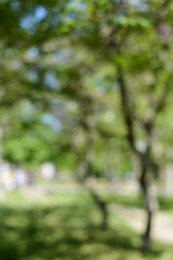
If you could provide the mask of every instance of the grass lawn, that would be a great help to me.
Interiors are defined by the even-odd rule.
[[[122,204],[120,205],[131,207],[144,208],[143,200],[142,199],[140,195],[139,196],[135,195],[125,195],[116,194],[112,195],[106,195],[104,196],[106,201],[112,203]],[[158,197],[159,209],[162,211],[173,212],[173,197],[168,197],[160,196]]]
[[[43,199],[39,199],[27,198],[19,192],[12,192],[5,199],[0,202],[0,259],[5,260],[52,260],[57,259],[80,260],[88,259],[89,260],[124,260],[161,259],[169,260],[173,259],[173,249],[167,246],[162,245],[158,243],[153,243],[151,252],[144,256],[138,251],[137,247],[140,241],[140,237],[116,216],[112,213],[110,217],[110,228],[105,231],[98,229],[99,215],[88,195],[86,193],[80,194],[52,194],[48,195]]]

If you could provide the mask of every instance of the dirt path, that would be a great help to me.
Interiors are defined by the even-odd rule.
[[[161,242],[169,244],[173,244],[173,216],[170,215],[165,213],[157,212],[154,217],[153,229],[152,234],[152,238]],[[126,221],[128,225],[135,229],[137,231],[142,232],[144,228],[145,218],[145,211],[141,209],[120,206],[118,205],[112,205],[111,207],[121,219]]]

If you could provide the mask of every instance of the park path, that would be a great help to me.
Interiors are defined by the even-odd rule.
[[[152,233],[152,239],[159,241],[163,243],[172,244],[173,246],[173,214],[172,216],[168,214],[160,212],[156,212],[154,217]],[[143,229],[144,229],[145,217],[145,211],[142,209],[134,208],[130,207],[126,207],[113,204],[115,205],[111,205],[111,209],[115,212],[116,212],[117,216],[121,218],[122,220],[126,221],[127,224],[135,230],[142,233]]]

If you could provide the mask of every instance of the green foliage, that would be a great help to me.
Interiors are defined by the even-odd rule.
[[[0,2],[0,11],[3,24],[0,29],[1,59],[0,65],[1,69],[0,79],[1,89],[0,93],[1,117],[1,126],[4,132],[3,145],[3,154],[5,158],[18,164],[27,165],[31,164],[36,165],[46,160],[54,161],[66,168],[74,169],[79,157],[84,159],[88,136],[88,124],[91,125],[93,152],[92,164],[94,168],[103,171],[112,167],[115,171],[120,173],[132,170],[132,161],[127,141],[127,132],[124,125],[119,94],[118,74],[117,66],[121,66],[124,72],[130,98],[129,108],[133,111],[133,115],[136,139],[146,142],[147,134],[144,125],[149,119],[154,107],[161,95],[165,85],[172,80],[172,65],[171,56],[173,51],[172,46],[171,15],[173,7],[171,2],[167,3],[163,1],[139,1],[139,3],[131,1],[124,3],[120,1],[96,1],[81,0],[65,1],[45,0],[41,3],[37,1],[6,0]],[[156,119],[156,130],[153,139],[154,146],[167,147],[172,140],[170,135],[172,127],[170,120],[171,103],[167,103],[167,110],[161,109],[160,114]],[[55,120],[60,122],[62,129],[58,133],[52,129],[52,123],[46,126],[40,119],[46,113],[51,114]],[[154,159],[159,160],[166,157],[164,149],[159,153],[152,151]],[[173,90],[169,89],[168,100]],[[27,100],[31,104],[30,108],[26,104]]]

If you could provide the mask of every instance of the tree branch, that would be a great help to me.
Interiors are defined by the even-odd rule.
[[[123,114],[126,127],[127,131],[127,138],[132,149],[136,152],[136,146],[135,133],[133,116],[133,112],[131,111],[129,94],[122,68],[121,67],[118,63],[117,66],[117,80],[119,84],[119,88],[121,101],[121,107]]]

